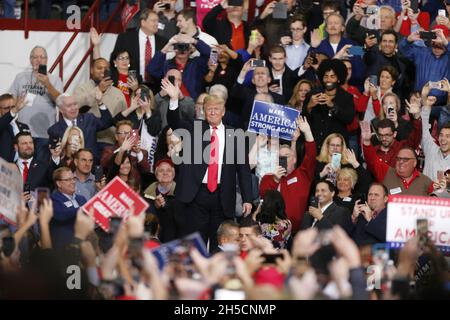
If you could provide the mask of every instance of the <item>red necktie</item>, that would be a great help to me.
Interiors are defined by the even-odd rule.
[[[28,164],[26,161],[23,161],[23,167],[24,165],[23,172],[23,183],[25,184],[27,181],[29,171]]]
[[[217,128],[218,127],[213,127],[211,138],[210,151],[210,159],[208,167],[208,171],[207,184],[208,189],[210,192],[214,192],[217,188],[218,169],[219,149],[219,142],[218,137],[216,132]]]
[[[151,43],[149,37],[147,37],[145,52],[145,67],[146,69],[151,60],[152,54],[152,50]],[[147,83],[149,80],[149,76],[148,72],[145,72],[144,78],[146,79],[144,79]]]

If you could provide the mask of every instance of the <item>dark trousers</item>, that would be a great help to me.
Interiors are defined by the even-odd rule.
[[[186,205],[184,212],[178,212],[184,216],[184,224],[182,234],[185,235],[196,232],[199,232],[206,244],[209,242],[209,251],[214,252],[218,246],[217,235],[217,230],[220,225],[225,219],[225,218],[220,200],[220,185],[215,192],[211,193],[207,188],[207,184],[202,184],[196,196],[192,202]]]

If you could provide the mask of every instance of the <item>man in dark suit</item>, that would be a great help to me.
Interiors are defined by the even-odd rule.
[[[307,213],[304,216],[301,229],[306,229],[311,227],[315,227],[321,230],[331,229],[335,225],[340,225],[349,235],[352,229],[351,214],[347,208],[340,207],[333,202],[333,198],[335,194],[335,187],[329,180],[321,180],[316,186],[315,196],[318,201],[318,207],[310,206]]]
[[[23,178],[24,185],[26,188],[25,200],[28,201],[30,196],[28,191],[32,191],[37,187],[49,187],[50,183],[51,169],[54,167],[49,165],[48,163],[34,157],[35,150],[34,147],[33,139],[30,132],[21,132],[16,135],[14,143],[14,147],[18,154],[18,158],[16,163]]]
[[[100,102],[99,107],[101,118],[97,118],[93,114],[89,113],[79,114],[79,106],[74,96],[63,93],[56,99],[56,103],[61,113],[60,120],[48,129],[48,133],[51,141],[63,137],[65,132],[68,127],[76,126],[80,128],[84,136],[84,147],[93,151],[96,158],[98,161],[99,157],[97,150],[97,142],[96,133],[109,128],[112,124],[112,115],[105,105]]]
[[[76,180],[70,168],[66,167],[62,167],[55,170],[53,174],[53,180],[57,189],[51,195],[51,199],[53,203],[53,217],[50,223],[50,231],[53,247],[57,250],[62,250],[67,245],[72,242],[74,235],[74,227],[78,209],[86,203],[86,199],[82,196],[75,194],[76,188]]]
[[[141,11],[139,18],[140,24],[140,28],[134,29],[121,34],[117,38],[113,52],[128,51],[130,58],[130,70],[136,70],[142,77],[145,83],[151,84],[152,82],[148,74],[145,73],[145,69],[155,54],[155,52],[161,50],[166,43],[166,40],[157,34],[158,30],[158,14],[147,7]],[[153,85],[151,90],[155,91]]]
[[[217,248],[217,229],[224,220],[234,218],[236,198],[236,177],[238,178],[243,202],[243,211],[244,215],[250,214],[252,207],[251,176],[246,147],[241,143],[238,148],[236,143],[235,130],[222,124],[222,119],[225,113],[225,102],[222,98],[212,95],[206,97],[204,101],[204,111],[206,120],[182,121],[179,117],[177,100],[179,92],[179,88],[163,78],[162,86],[171,98],[168,115],[168,122],[174,133],[182,135],[187,131],[190,136],[184,136],[182,158],[174,159],[179,165],[176,192],[176,198],[182,207],[183,211],[178,211],[180,215],[184,215],[186,224],[181,227],[187,233],[199,231],[205,241],[209,240],[211,253]],[[229,155],[232,152],[232,160]]]
[[[382,183],[372,183],[368,191],[367,203],[360,203],[359,199],[355,204],[352,216],[352,221],[354,225],[354,228],[352,232],[352,237],[357,245],[370,245],[378,243],[386,243],[386,233],[387,211],[386,205],[388,200],[388,189]]]
[[[15,135],[19,133],[19,132],[30,131],[28,125],[18,121],[16,116],[20,110],[24,107],[24,98],[20,97],[16,99],[10,94],[4,94],[0,96],[0,157],[4,159],[9,162],[13,162],[15,157],[14,142]]]

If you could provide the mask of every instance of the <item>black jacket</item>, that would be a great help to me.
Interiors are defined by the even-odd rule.
[[[223,12],[224,8],[219,4],[211,9],[208,13],[203,20],[203,28],[207,33],[216,38],[219,44],[225,44],[231,48],[234,48],[231,44],[232,32],[232,25],[228,20],[226,16],[222,19],[218,19],[218,16]],[[249,46],[248,45],[248,41],[250,34],[250,29],[248,25],[245,21],[242,21],[244,27],[244,31],[245,47]]]
[[[340,207],[333,202],[323,213],[323,218],[314,225],[319,229],[319,231],[332,228],[334,225],[338,225],[342,227],[349,235],[352,229],[351,215],[350,211],[346,208]],[[311,227],[315,219],[309,214],[305,214],[302,222],[301,229],[306,229]]]
[[[353,101],[353,96],[340,87],[338,87],[334,101],[334,107],[330,108],[326,105],[319,104],[313,107],[309,113],[307,112],[306,108],[312,95],[311,91],[307,96],[305,100],[303,114],[307,116],[308,121],[311,127],[317,147],[320,148],[323,142],[328,135],[334,133],[338,133],[344,136],[345,140],[348,142],[349,133],[346,128],[346,125],[352,122],[355,114],[354,102]]]
[[[365,219],[363,215],[359,215],[357,222],[352,231],[352,238],[357,245],[363,245],[381,243],[386,243],[386,233],[387,213],[387,209],[385,208],[373,219],[369,222]]]
[[[181,158],[184,162],[178,165],[177,182],[175,193],[175,198],[182,203],[191,203],[195,198],[201,186],[203,178],[208,167],[208,162],[203,158],[203,154],[209,154],[210,138],[209,123],[203,120],[185,121],[180,120],[178,110],[169,110],[167,116],[169,125],[174,131],[178,129],[186,129],[189,133],[189,140],[184,133],[183,150],[183,154]],[[251,173],[248,161],[248,150],[244,150],[245,158],[245,164],[239,164],[238,159],[238,145],[235,137],[233,137],[234,129],[225,125],[225,143],[224,156],[221,174],[220,185],[220,200],[225,217],[229,218],[233,218],[235,214],[236,192],[236,179],[238,179],[242,197],[244,203],[250,203],[253,201],[251,185]],[[227,153],[234,152],[234,156],[233,161],[227,161]],[[234,146],[234,150],[228,150],[229,146]],[[201,136],[199,136],[199,126],[201,129]],[[201,148],[197,145],[201,142],[202,144]],[[201,163],[198,162],[200,156]]]
[[[15,154],[14,144],[14,140],[15,136],[11,125],[10,124],[13,119],[12,113],[8,113],[0,117],[0,157],[4,159],[9,162],[13,162]],[[15,121],[20,132],[30,132],[29,126],[25,124],[16,120]]]
[[[285,70],[283,74],[281,79],[283,92],[282,95],[287,103],[291,98],[293,93],[293,90],[295,86],[299,80],[298,73],[298,69],[294,71],[290,69],[286,64],[285,66]],[[272,79],[274,79],[273,74],[272,68],[271,67],[269,63],[269,65],[270,75]]]

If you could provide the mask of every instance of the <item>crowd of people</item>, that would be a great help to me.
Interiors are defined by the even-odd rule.
[[[140,10],[138,27],[119,34],[109,58],[100,56],[101,36],[92,28],[89,36],[94,48],[89,81],[78,83],[73,92],[64,92],[60,77],[45,72],[48,61],[46,49],[38,44],[30,51],[30,69],[18,74],[8,90],[0,95],[0,154],[23,178],[22,204],[17,208],[17,224],[0,219],[0,298],[167,299],[407,299],[448,298],[450,294],[450,262],[427,235],[418,233],[397,250],[386,244],[387,206],[390,194],[450,198],[450,4],[448,0],[355,1],[324,0],[317,2],[287,0],[259,2],[260,10],[252,21],[245,20],[244,8],[248,1],[222,0],[199,22],[194,8],[176,8],[176,0],[162,0]],[[95,224],[93,212],[84,213],[81,207],[117,176],[149,203],[146,213],[115,221],[107,232]],[[300,111],[292,138],[287,141],[271,135],[247,133],[255,101],[280,104]],[[78,266],[82,271],[79,289],[67,288],[67,266]],[[182,238],[164,264],[151,252]],[[205,254],[185,238],[197,232],[209,253]],[[49,188],[50,196],[38,204],[36,188]],[[381,271],[369,273],[373,265]]]

